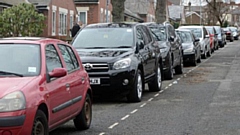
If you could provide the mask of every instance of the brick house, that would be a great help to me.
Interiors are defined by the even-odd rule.
[[[128,9],[134,13],[138,14],[144,21],[145,22],[151,22],[155,21],[155,12],[156,4],[155,2],[157,1],[151,0],[137,0],[139,1],[133,0],[126,0],[125,3],[125,8],[127,8]]]
[[[79,16],[78,21],[80,21],[85,25],[94,23],[111,22],[112,20],[112,8],[111,1],[109,0],[74,0],[76,7],[78,15]]]
[[[77,11],[73,0],[27,0],[31,3],[34,4],[39,11],[40,12],[44,14],[46,18],[45,22],[46,26],[45,28],[42,36],[46,37],[50,37],[65,40],[67,40],[71,35],[70,29],[71,29],[76,19]]]

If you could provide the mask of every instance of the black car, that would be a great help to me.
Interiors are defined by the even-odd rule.
[[[182,74],[183,72],[183,54],[182,46],[175,32],[175,30],[171,24],[169,23],[159,24],[152,22],[149,23],[142,23],[145,25],[149,27],[151,31],[153,36],[158,43],[160,48],[161,55],[163,62],[164,79],[168,79],[169,80],[173,78],[174,68],[176,74]]]
[[[176,29],[177,34],[180,36],[182,42],[183,50],[183,57],[184,63],[190,63],[194,66],[196,66],[198,62],[199,64],[201,61],[201,47],[199,43],[199,39],[195,37],[193,33],[189,30],[185,29]]]
[[[145,87],[145,83],[148,83],[149,91],[160,91],[162,84],[162,63],[161,59],[160,50],[158,46],[156,45],[148,27],[145,26],[139,23],[100,23],[98,24],[93,24],[89,25],[82,29],[74,39],[72,44],[77,50],[81,58],[83,64],[90,77],[91,87],[93,91],[93,95],[107,96],[114,95],[118,95],[122,94],[127,97],[128,101],[133,102],[140,102],[142,97],[142,93]]]

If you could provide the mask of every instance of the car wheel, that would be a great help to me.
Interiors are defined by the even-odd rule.
[[[175,68],[175,73],[178,74],[182,74],[183,72],[183,59],[181,55],[179,66],[178,64]]]
[[[207,52],[207,56],[210,57],[212,53],[211,49]]]
[[[35,116],[33,125],[32,130],[32,135],[46,135],[50,134],[48,132],[48,122],[46,116],[43,111],[39,110],[37,110],[36,116]]]
[[[74,121],[74,126],[75,124],[76,129],[80,130],[84,130],[89,129],[90,125],[91,125],[92,117],[92,102],[89,94],[87,94],[86,97],[83,107],[81,111],[76,117],[73,121]]]
[[[195,66],[197,65],[196,56],[193,57],[192,65]]]
[[[161,69],[162,68],[158,67],[155,75],[154,80],[149,83],[148,82],[149,91],[153,92],[160,91],[162,86],[162,78]]]
[[[197,60],[197,63],[201,63],[201,56],[199,56]]]
[[[144,86],[142,78],[142,74],[140,70],[138,70],[135,80],[134,85],[133,91],[132,89],[127,97],[127,100],[130,102],[140,102],[142,97],[142,93],[144,89]]]
[[[169,80],[173,79],[173,68],[172,61],[171,54],[169,54],[169,68],[165,75],[165,79]]]

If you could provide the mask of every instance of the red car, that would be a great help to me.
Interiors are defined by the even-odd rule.
[[[76,51],[72,47],[72,46],[60,40],[44,38],[8,38],[0,40],[0,111],[0,135],[47,135],[52,130],[56,128],[61,124],[73,119],[76,129],[81,130],[88,129],[90,126],[92,118],[92,93],[87,72],[86,72]]]

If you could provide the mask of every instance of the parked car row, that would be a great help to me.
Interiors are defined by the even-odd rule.
[[[29,37],[4,38],[0,40],[0,100],[0,128],[2,134],[17,134],[21,135],[38,134],[42,134],[47,135],[49,131],[70,120],[73,119],[76,129],[80,130],[84,130],[90,127],[92,119],[92,101],[94,96],[125,96],[129,102],[140,102],[146,83],[148,86],[148,91],[155,92],[161,90],[163,80],[171,80],[175,74],[183,74],[183,64],[190,63],[195,67],[201,60],[211,56],[212,52],[218,49],[218,44],[222,47],[226,42],[223,38],[223,31],[217,28],[201,26],[182,26],[175,30],[171,24],[167,22],[160,24],[152,23],[101,23],[88,25],[79,31],[71,43],[71,45],[56,39]]]

